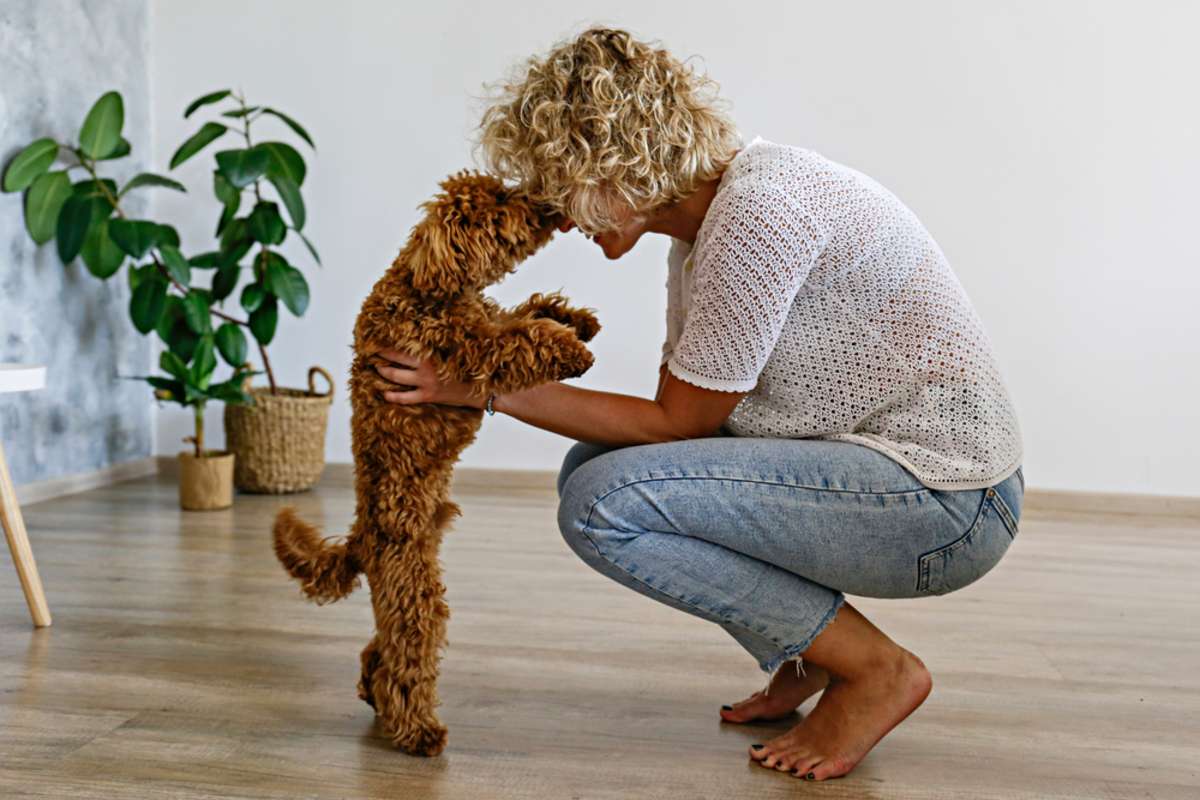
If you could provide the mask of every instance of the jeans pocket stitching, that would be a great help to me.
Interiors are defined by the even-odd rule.
[[[983,523],[987,513],[988,504],[986,495],[984,501],[980,503],[980,508],[972,524],[965,533],[955,540],[947,544],[934,549],[924,554],[919,557],[918,592],[928,592],[930,580],[930,566],[936,557],[943,557],[967,545],[978,531]]]
[[[1010,536],[1015,539],[1019,529],[1018,522],[1007,503],[1000,494],[993,489],[988,498],[1004,523],[1007,530]]]

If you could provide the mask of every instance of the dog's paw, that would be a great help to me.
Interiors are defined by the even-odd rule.
[[[593,312],[588,309],[573,310],[572,319],[563,321],[574,329],[580,341],[587,342],[594,338],[601,328],[600,324]]]
[[[393,745],[407,753],[418,756],[431,757],[436,756],[443,752],[448,742],[448,730],[439,723],[421,722],[410,728],[398,731],[392,734]]]
[[[594,357],[590,350],[583,345],[581,341],[577,340],[573,343],[566,345],[558,355],[555,362],[557,369],[557,380],[580,377],[590,369],[594,362]]]

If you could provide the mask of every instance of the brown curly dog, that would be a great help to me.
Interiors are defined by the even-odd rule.
[[[601,327],[590,310],[570,308],[561,294],[538,294],[506,311],[481,293],[550,240],[557,219],[492,177],[462,171],[439,184],[443,191],[421,206],[426,213],[391,266],[366,299],[357,319],[350,381],[352,442],[355,464],[356,518],[344,543],[328,544],[289,507],[280,511],[274,526],[275,554],[309,598],[321,604],[349,595],[364,572],[370,588],[377,632],[363,652],[359,696],[373,707],[394,744],[410,754],[433,756],[444,750],[448,733],[436,715],[438,670],[448,614],[438,555],[443,532],[461,509],[448,498],[452,467],[481,426],[482,410],[429,404],[401,405],[384,402],[379,390],[397,388],[375,373],[379,350],[394,349],[434,360],[442,377],[473,382],[480,398],[584,374],[593,361],[585,345]]]

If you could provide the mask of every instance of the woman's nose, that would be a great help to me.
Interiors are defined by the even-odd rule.
[[[570,230],[575,227],[575,223],[568,218],[564,218],[560,223],[558,227],[559,231],[564,233]]]

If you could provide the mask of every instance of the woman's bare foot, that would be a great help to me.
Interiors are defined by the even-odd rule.
[[[812,695],[826,687],[829,682],[829,673],[822,667],[809,663],[803,664],[803,673],[798,668],[796,659],[782,664],[772,678],[766,691],[759,690],[746,699],[730,706],[723,706],[720,713],[723,720],[734,723],[781,719],[789,715]]]
[[[795,776],[816,780],[842,776],[850,772],[879,740],[921,705],[932,689],[931,676],[920,659],[908,651],[899,648],[897,657],[874,665],[850,678],[833,676],[813,711],[790,731],[763,744],[751,746],[750,757],[764,767],[790,772]]]

